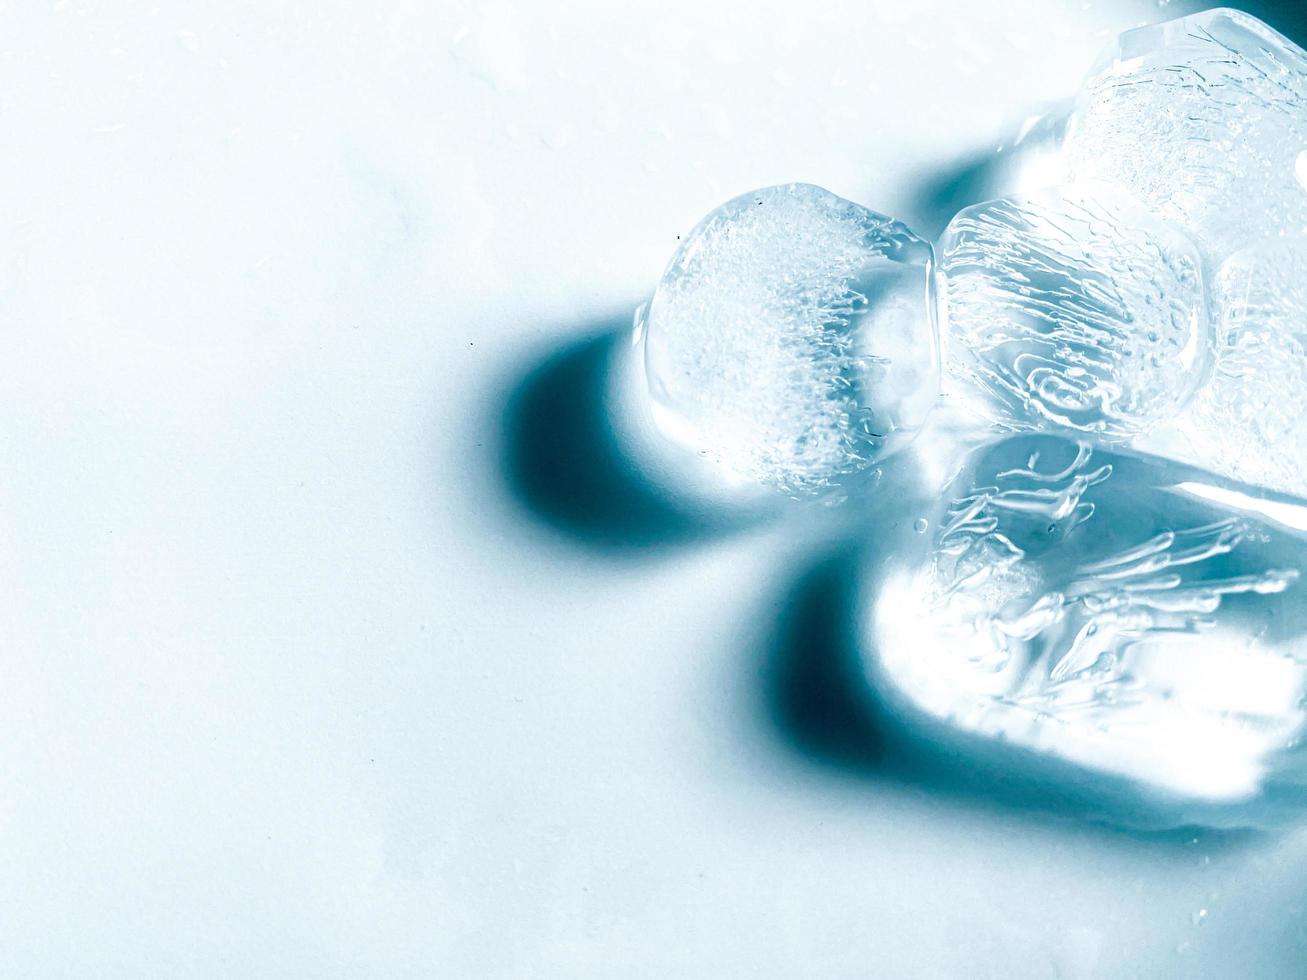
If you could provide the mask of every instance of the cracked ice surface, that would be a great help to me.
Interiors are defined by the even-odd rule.
[[[1307,229],[1307,101],[1307,53],[1257,19],[1238,11],[1219,9],[1124,33],[1085,83],[1066,141],[1067,166],[1072,180],[1106,180],[1129,192],[1161,215],[1186,229],[1214,263],[1268,236]]]
[[[1164,795],[1226,804],[1252,800],[1269,787],[1304,786],[1303,767],[1294,752],[1304,728],[1303,696],[1307,691],[1307,613],[1301,583],[1307,508],[1301,501],[1272,509],[1197,471],[1051,436],[1015,436],[976,451],[930,515],[931,534],[907,543],[879,575],[868,608],[868,667],[909,710],[1085,771],[1111,775]]]
[[[1009,429],[1064,428],[1122,441],[1176,413],[1194,392],[1209,357],[1201,257],[1182,233],[1125,197],[1102,185],[1090,185],[989,202],[959,212],[940,239],[941,336],[947,377],[962,382],[950,393],[967,411]]]

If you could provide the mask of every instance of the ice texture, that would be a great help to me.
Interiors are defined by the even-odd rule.
[[[1268,241],[1240,252],[1223,264],[1213,282],[1212,298],[1215,333],[1215,355],[1213,377],[1194,399],[1189,430],[1190,458],[1221,474],[1276,490],[1307,496],[1307,238]]]
[[[839,485],[908,442],[938,398],[938,354],[930,303],[932,248],[902,224],[812,185],[791,184],[762,189],[729,201],[706,217],[678,248],[643,316],[646,367],[655,418],[662,431],[724,466],[733,479],[801,496]]]
[[[1063,428],[1121,441],[1177,412],[1193,393],[1207,364],[1209,349],[1201,257],[1184,235],[1131,199],[1101,185],[1071,187],[985,203],[960,211],[939,240],[941,340],[950,398],[971,413],[1010,429]]]
[[[1294,750],[1307,722],[1307,607],[1299,574],[1307,557],[1307,502],[1269,500],[1198,470],[1049,435],[1022,435],[984,447],[972,454],[929,517],[930,535],[906,535],[904,548],[873,576],[867,624],[867,665],[875,685],[909,714],[943,722],[952,731],[1010,747],[1079,772],[1096,772],[1163,796],[1225,804],[1246,802],[1271,787],[1301,787],[1303,763]]]
[[[1307,187],[1304,183],[1307,142],[1307,53],[1248,13],[1219,8],[1124,33],[1086,81],[1070,127],[1066,147],[1067,166],[1072,180],[1103,179],[1126,189],[1163,216],[1184,227],[1217,264],[1233,252],[1269,236],[1307,228]]]

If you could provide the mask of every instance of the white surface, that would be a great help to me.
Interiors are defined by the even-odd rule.
[[[1304,849],[1288,834],[1233,847],[1143,841],[823,765],[778,732],[764,708],[766,646],[814,545],[778,527],[669,549],[600,547],[543,520],[509,490],[502,463],[504,401],[545,359],[628,311],[648,292],[677,239],[709,208],[758,184],[804,179],[937,232],[915,201],[921,182],[994,145],[1044,102],[1067,94],[1110,32],[1192,8],[1179,3],[849,3],[819,15],[773,2],[720,11],[698,2],[563,7],[341,3],[156,5],[122,1],[109,13],[69,3],[12,6],[1,16],[0,319],[5,336],[0,494],[0,973],[7,977],[282,976],[1229,976],[1253,962],[1264,977],[1301,966]]]

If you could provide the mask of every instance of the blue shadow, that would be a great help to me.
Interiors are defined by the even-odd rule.
[[[634,462],[626,456],[609,417],[607,395],[618,345],[628,342],[631,321],[628,315],[606,318],[585,326],[581,339],[530,366],[501,401],[503,429],[501,470],[505,483],[516,503],[537,521],[581,545],[613,555],[640,555],[701,541],[718,530],[711,522],[688,511],[650,482]]]

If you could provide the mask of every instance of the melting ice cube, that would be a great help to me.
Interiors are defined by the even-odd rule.
[[[1307,191],[1300,179],[1307,142],[1307,53],[1251,15],[1228,9],[1216,9],[1122,34],[1086,81],[1067,136],[1066,158],[1072,180],[1104,179],[1130,192],[1161,215],[1187,229],[1214,263],[1265,237],[1307,229]]]
[[[986,203],[962,210],[950,223],[939,243],[941,341],[951,400],[970,412],[1010,429],[1061,427],[1121,441],[1175,414],[1193,393],[1207,365],[1209,343],[1200,255],[1185,235],[1117,191],[1100,185],[1074,186]]]
[[[1211,380],[1199,392],[1179,427],[1186,441],[1177,454],[1224,475],[1272,489],[1307,496],[1307,238],[1273,240],[1237,253],[1221,266],[1212,287],[1215,335],[1214,368]]]
[[[1014,756],[1057,767],[1073,781],[1095,773],[1100,781],[1159,800],[1227,806],[1296,794],[1299,807],[1306,801],[1307,764],[1298,748],[1307,720],[1307,610],[1300,573],[1307,560],[1307,501],[1275,499],[1186,467],[1099,449],[1054,435],[1011,437],[975,451],[930,515],[931,535],[904,533],[896,548],[879,547],[863,616],[866,667],[876,689],[907,717],[926,720],[977,745],[1003,742]]]
[[[674,255],[642,319],[648,386],[659,429],[719,464],[735,479],[800,496],[840,485],[909,442],[938,397],[938,356],[930,305],[932,247],[900,223],[812,185],[794,184],[763,189],[732,200],[705,217]]]

